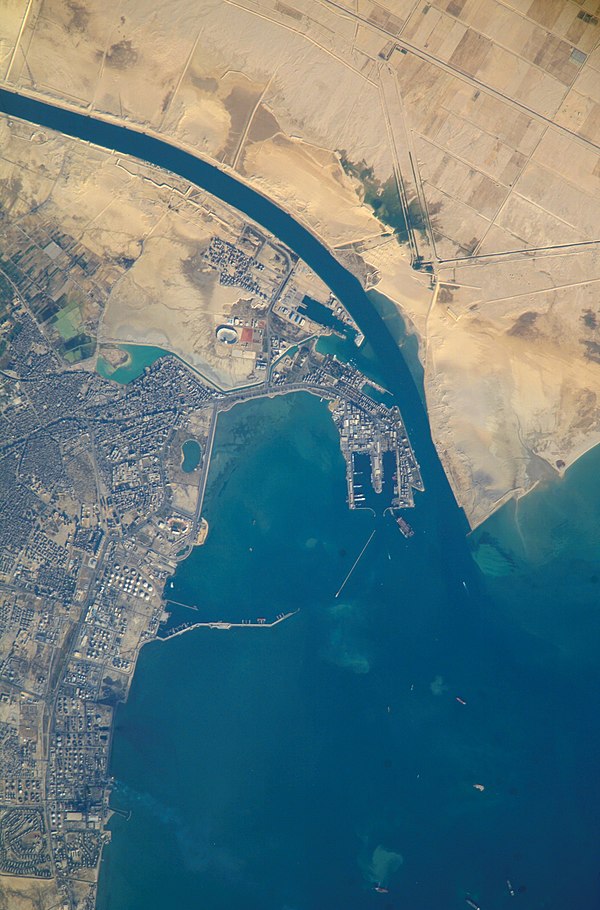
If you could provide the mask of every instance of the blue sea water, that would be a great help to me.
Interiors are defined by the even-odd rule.
[[[456,508],[434,489],[419,497],[411,521],[417,534],[408,542],[383,517],[346,510],[343,458],[326,405],[306,393],[237,407],[220,419],[205,513],[211,528],[207,543],[182,564],[174,579],[177,599],[190,598],[216,620],[226,608],[253,617],[269,609],[301,611],[276,628],[222,632],[201,630],[143,648],[128,703],[118,710],[112,769],[117,781],[113,803],[132,813],[129,822],[115,816],[101,874],[99,910],[149,910],[172,907],[320,910],[324,908],[462,908],[468,895],[489,910],[511,905],[505,879],[511,879],[520,906],[550,910],[598,905],[598,708],[596,568],[600,495],[594,483],[600,452],[593,452],[560,483],[535,493],[519,505],[518,528],[508,508],[467,539]],[[334,594],[374,528],[375,536],[339,598]],[[588,503],[577,517],[572,495]],[[379,880],[390,890],[386,896],[373,891]]]
[[[385,301],[367,300],[359,284],[305,228],[233,176],[153,137],[0,90],[0,108],[10,114],[172,169],[253,217],[294,249],[340,297],[372,345],[355,358],[376,356],[381,380],[398,398],[428,486],[412,519],[417,535],[405,542],[390,522],[346,510],[341,456],[325,405],[301,395],[233,410],[221,422],[207,508],[211,531],[207,545],[182,564],[174,583],[200,605],[262,611],[266,603],[301,607],[301,613],[272,630],[193,633],[143,649],[128,703],[118,711],[112,766],[117,782],[113,803],[131,811],[130,821],[114,817],[113,843],[104,855],[99,894],[99,910],[148,910],[183,907],[312,910],[323,908],[464,908],[467,893],[485,910],[512,904],[504,879],[511,878],[519,906],[552,909],[599,906],[598,669],[599,452],[593,452],[570,472],[565,481],[535,493],[516,508],[508,507],[470,538],[443,476],[407,366],[420,385],[414,337],[396,337],[397,324]],[[334,593],[374,528],[377,532],[339,599]],[[390,887],[387,896],[372,891],[377,880]],[[398,358],[397,341],[403,345],[406,364]]]

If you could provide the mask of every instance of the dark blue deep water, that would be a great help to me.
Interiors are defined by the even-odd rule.
[[[129,822],[115,817],[101,877],[100,910],[152,910],[164,907],[264,910],[379,907],[418,910],[463,908],[467,893],[488,910],[512,906],[505,882],[510,878],[520,907],[563,910],[576,904],[598,907],[598,761],[597,573],[600,451],[587,456],[562,483],[535,493],[519,507],[520,530],[531,549],[526,555],[509,508],[468,540],[454,528],[451,506],[430,487],[410,517],[416,537],[406,542],[392,523],[346,508],[343,459],[325,403],[303,394],[241,406],[221,417],[206,508],[211,529],[207,542],[182,564],[174,579],[176,593],[219,619],[226,611],[252,617],[300,608],[299,614],[272,630],[198,631],[143,649],[128,704],[119,709],[112,767],[118,781],[113,803],[132,812]],[[376,534],[339,599],[334,594],[374,527]],[[390,894],[374,893],[374,882],[383,880]],[[577,498],[588,500],[587,510],[579,513]]]
[[[174,595],[217,619],[226,611],[251,618],[299,608],[299,613],[273,630],[197,631],[143,648],[128,703],[118,710],[112,764],[117,783],[112,802],[132,815],[112,821],[113,842],[104,855],[99,892],[99,910],[231,910],[363,910],[451,910],[464,907],[467,895],[485,910],[515,906],[548,910],[600,906],[599,685],[600,451],[591,452],[559,481],[502,510],[470,537],[434,452],[421,399],[398,346],[385,301],[367,298],[358,284],[308,231],[264,198],[217,169],[155,139],[0,91],[0,109],[172,169],[238,207],[277,234],[314,268],[352,312],[369,343],[355,358],[370,361],[374,377],[389,387],[401,405],[428,487],[410,518],[416,537],[406,542],[391,522],[346,508],[343,459],[326,405],[304,394],[243,405],[220,419],[205,511],[211,527],[207,543],[182,564],[174,579]],[[334,595],[373,529],[376,534],[339,598]],[[414,340],[400,339],[418,383]],[[376,881],[390,889],[388,895],[373,892]],[[509,897],[507,877],[518,894]]]

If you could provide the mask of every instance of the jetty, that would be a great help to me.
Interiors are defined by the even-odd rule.
[[[217,621],[197,622],[184,623],[162,634],[159,631],[157,638],[162,641],[165,641],[193,630],[200,628],[216,629],[220,630],[241,629],[270,629],[278,625],[298,613],[299,609],[285,613],[278,614],[273,621],[267,622],[266,618],[259,618],[255,620],[243,620],[240,622],[230,622],[221,620]]]
[[[355,569],[370,543],[372,539],[376,532],[376,530],[373,530],[354,563],[345,578],[340,587],[335,595],[336,600],[338,598]]]

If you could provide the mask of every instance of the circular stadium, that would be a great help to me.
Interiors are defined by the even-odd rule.
[[[216,332],[216,337],[219,342],[225,345],[234,345],[238,340],[238,332],[233,326],[226,324],[222,324],[217,327]]]

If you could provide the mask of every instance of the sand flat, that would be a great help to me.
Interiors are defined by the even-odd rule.
[[[599,241],[600,203],[598,55],[599,22],[570,0],[524,0],[509,6],[496,0],[388,0],[339,3],[343,10],[314,0],[243,0],[235,6],[222,0],[182,0],[175,10],[165,1],[133,0],[122,18],[97,0],[82,0],[79,16],[87,17],[85,36],[78,38],[78,23],[54,0],[27,21],[17,48],[19,2],[12,0],[1,59],[14,58],[8,81],[25,91],[47,93],[67,104],[84,106],[155,131],[230,167],[303,221],[331,247],[350,245],[364,260],[357,273],[378,275],[380,289],[390,296],[419,331],[433,432],[456,492],[474,523],[515,489],[526,490],[536,481],[534,468],[523,468],[522,427],[526,428],[532,466],[536,457],[567,462],[594,437],[594,397],[600,390],[593,353],[599,341],[582,321],[596,277],[595,259],[574,244]],[[149,296],[153,280],[165,294],[158,272],[168,249],[179,262],[193,240],[181,238],[183,215],[164,219],[159,230],[145,191],[132,208],[126,185],[103,165],[95,185],[79,176],[65,195],[65,207],[79,207],[80,219],[64,214],[97,253],[138,256],[141,240],[149,250],[113,294],[105,326],[111,326],[117,300],[134,299],[135,276]],[[427,237],[430,221],[437,246],[432,260],[433,279],[407,275],[408,249],[384,240],[387,229],[364,202],[364,187],[340,168],[341,153],[383,185],[399,173],[415,182],[414,198],[429,216],[418,236],[423,249],[434,250]],[[184,281],[168,271],[172,296],[149,315],[147,330],[162,334],[170,300],[184,313]],[[18,211],[50,191],[49,177],[30,174],[23,191],[6,200]],[[536,333],[509,334],[522,316],[526,324],[543,295],[556,303],[551,330],[546,316],[535,317]],[[560,351],[550,345],[550,334],[563,339],[573,376],[562,375]],[[554,289],[544,285],[549,256],[555,246],[559,256]],[[104,200],[103,187],[125,192],[122,210]],[[503,293],[513,301],[502,318],[488,307]],[[210,306],[194,327],[195,337],[209,337]],[[516,264],[522,286],[518,296],[507,293]],[[548,250],[523,261],[518,250]],[[493,372],[494,396],[486,384],[483,369]],[[469,393],[477,422],[466,420]],[[14,165],[2,160],[2,174],[8,179]],[[51,73],[40,72],[40,61],[52,61]],[[398,154],[399,135],[411,156]],[[561,274],[578,274],[572,288]]]

